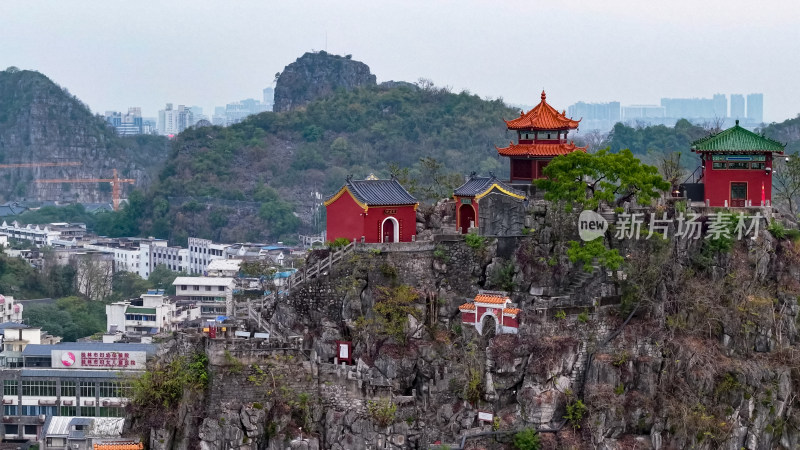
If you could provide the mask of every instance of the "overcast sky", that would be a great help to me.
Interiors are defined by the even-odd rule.
[[[349,54],[368,65],[380,81],[430,79],[437,85],[521,104],[537,104],[542,87],[548,91],[548,101],[560,110],[577,101],[619,101],[624,104],[658,104],[661,97],[710,97],[715,93],[764,93],[764,120],[781,121],[800,114],[800,50],[800,1],[687,0],[485,1],[477,0],[441,1],[297,1],[235,0],[212,2],[193,0],[132,1],[4,0],[0,1],[0,69],[10,66],[40,71],[75,94],[97,112],[141,106],[144,116],[155,116],[166,102],[202,106],[209,116],[215,106],[250,97],[260,99],[262,89],[273,84],[274,75],[306,51],[327,49],[330,53]]]

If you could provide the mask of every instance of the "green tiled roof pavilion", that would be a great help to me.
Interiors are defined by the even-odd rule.
[[[739,126],[738,119],[735,126],[713,135],[698,140],[692,143],[691,150],[695,152],[719,152],[723,153],[734,152],[740,153],[765,152],[783,153],[786,144],[764,137]]]

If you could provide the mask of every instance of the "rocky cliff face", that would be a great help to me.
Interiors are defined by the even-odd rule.
[[[30,168],[0,168],[0,199],[55,200],[89,202],[111,202],[111,189],[109,183],[37,184],[37,179],[111,178],[113,169],[117,169],[121,177],[136,179],[135,186],[141,188],[149,185],[152,176],[166,158],[168,152],[166,138],[152,136],[142,136],[127,138],[118,137],[101,117],[92,115],[88,107],[39,72],[7,70],[0,72],[0,164],[80,162],[79,166],[34,167]],[[131,187],[127,183],[123,188],[123,196]]]
[[[455,447],[465,435],[468,448],[507,448],[514,433],[529,428],[538,430],[544,448],[665,449],[679,448],[736,449],[796,448],[800,443],[800,423],[794,411],[800,389],[800,359],[797,355],[800,282],[800,244],[776,239],[762,228],[756,239],[716,247],[703,240],[610,240],[627,260],[618,272],[594,264],[573,266],[566,254],[569,240],[575,239],[575,217],[541,202],[533,202],[526,217],[527,235],[466,242],[459,237],[440,238],[435,242],[362,246],[322,276],[294,288],[289,296],[269,303],[264,312],[276,334],[301,336],[295,347],[217,340],[205,345],[216,375],[198,410],[186,409],[186,424],[153,431],[160,448],[193,448],[170,438],[178,428],[189,430],[202,448],[319,448],[342,449],[391,448],[436,448],[439,442]],[[512,290],[511,298],[522,311],[519,333],[481,337],[471,325],[462,323],[458,306],[471,300],[480,288]],[[334,365],[337,340],[352,341],[353,366]],[[309,257],[308,268],[329,256],[320,252]],[[419,223],[448,221],[420,213]],[[479,421],[478,412],[492,413],[491,422]]]
[[[321,51],[316,53],[306,53],[295,61],[284,68],[277,80],[275,90],[273,112],[288,111],[302,107],[315,100],[330,94],[337,89],[351,90],[361,86],[376,86],[376,76],[371,74],[368,66],[361,62],[352,60],[349,56],[345,57],[330,54]]]

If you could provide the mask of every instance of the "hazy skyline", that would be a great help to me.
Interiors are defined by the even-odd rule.
[[[800,7],[796,2],[693,1],[681,0],[661,3],[617,0],[564,2],[463,0],[459,1],[295,2],[239,1],[222,3],[178,0],[169,2],[37,1],[4,0],[0,5],[0,70],[10,66],[40,71],[87,103],[96,114],[140,105],[144,116],[154,117],[166,103],[202,106],[210,117],[215,106],[247,98],[260,99],[262,89],[271,85],[276,73],[307,51],[319,50],[348,55],[369,65],[379,81],[430,79],[437,85],[517,104],[535,105],[544,87],[552,104],[561,110],[580,100],[590,102],[619,101],[623,104],[658,104],[661,97],[710,97],[715,93],[764,93],[764,121],[782,121],[800,114],[800,93],[794,85],[800,57],[793,46],[800,36],[797,24]]]

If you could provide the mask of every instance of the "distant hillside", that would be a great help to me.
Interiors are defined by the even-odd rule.
[[[796,153],[800,152],[800,114],[796,117],[779,123],[772,123],[759,130],[758,131],[771,138],[783,143],[787,144],[786,149],[787,153]]]
[[[228,128],[210,127],[188,130],[174,139],[172,152],[150,195],[152,208],[143,218],[142,231],[181,243],[189,235],[229,241],[261,241],[288,237],[297,230],[313,232],[313,206],[320,203],[315,191],[323,198],[341,186],[348,174],[363,178],[371,173],[388,178],[392,163],[410,170],[398,173],[405,178],[418,180],[421,186],[464,180],[462,176],[474,171],[507,175],[507,162],[498,158],[494,145],[504,145],[512,138],[501,119],[514,117],[520,113],[505,106],[501,100],[487,101],[466,92],[455,94],[427,83],[419,87],[400,82],[390,85],[363,87],[349,91],[340,90],[299,110],[282,113],[263,113]],[[421,163],[420,158],[433,158],[442,164],[440,168],[431,160]],[[299,224],[291,211],[296,212],[306,225]]]
[[[153,175],[160,169],[168,152],[166,138],[156,136],[118,137],[100,116],[94,116],[86,105],[40,73],[11,68],[0,72],[0,164],[71,162],[81,162],[82,166],[21,168],[0,168],[0,200],[19,199],[94,202],[110,202],[111,187],[108,183],[52,184],[36,184],[33,180],[47,178],[111,178],[113,169],[118,169],[121,176],[137,179],[136,187],[148,187]],[[129,185],[123,187],[123,195],[131,189]]]
[[[316,53],[306,53],[291,64],[287,65],[277,78],[275,90],[273,111],[278,112],[288,111],[300,108],[339,89],[350,90],[364,86],[374,86],[376,82],[376,76],[370,73],[370,69],[365,63],[350,59],[349,55],[344,57],[320,51]]]

